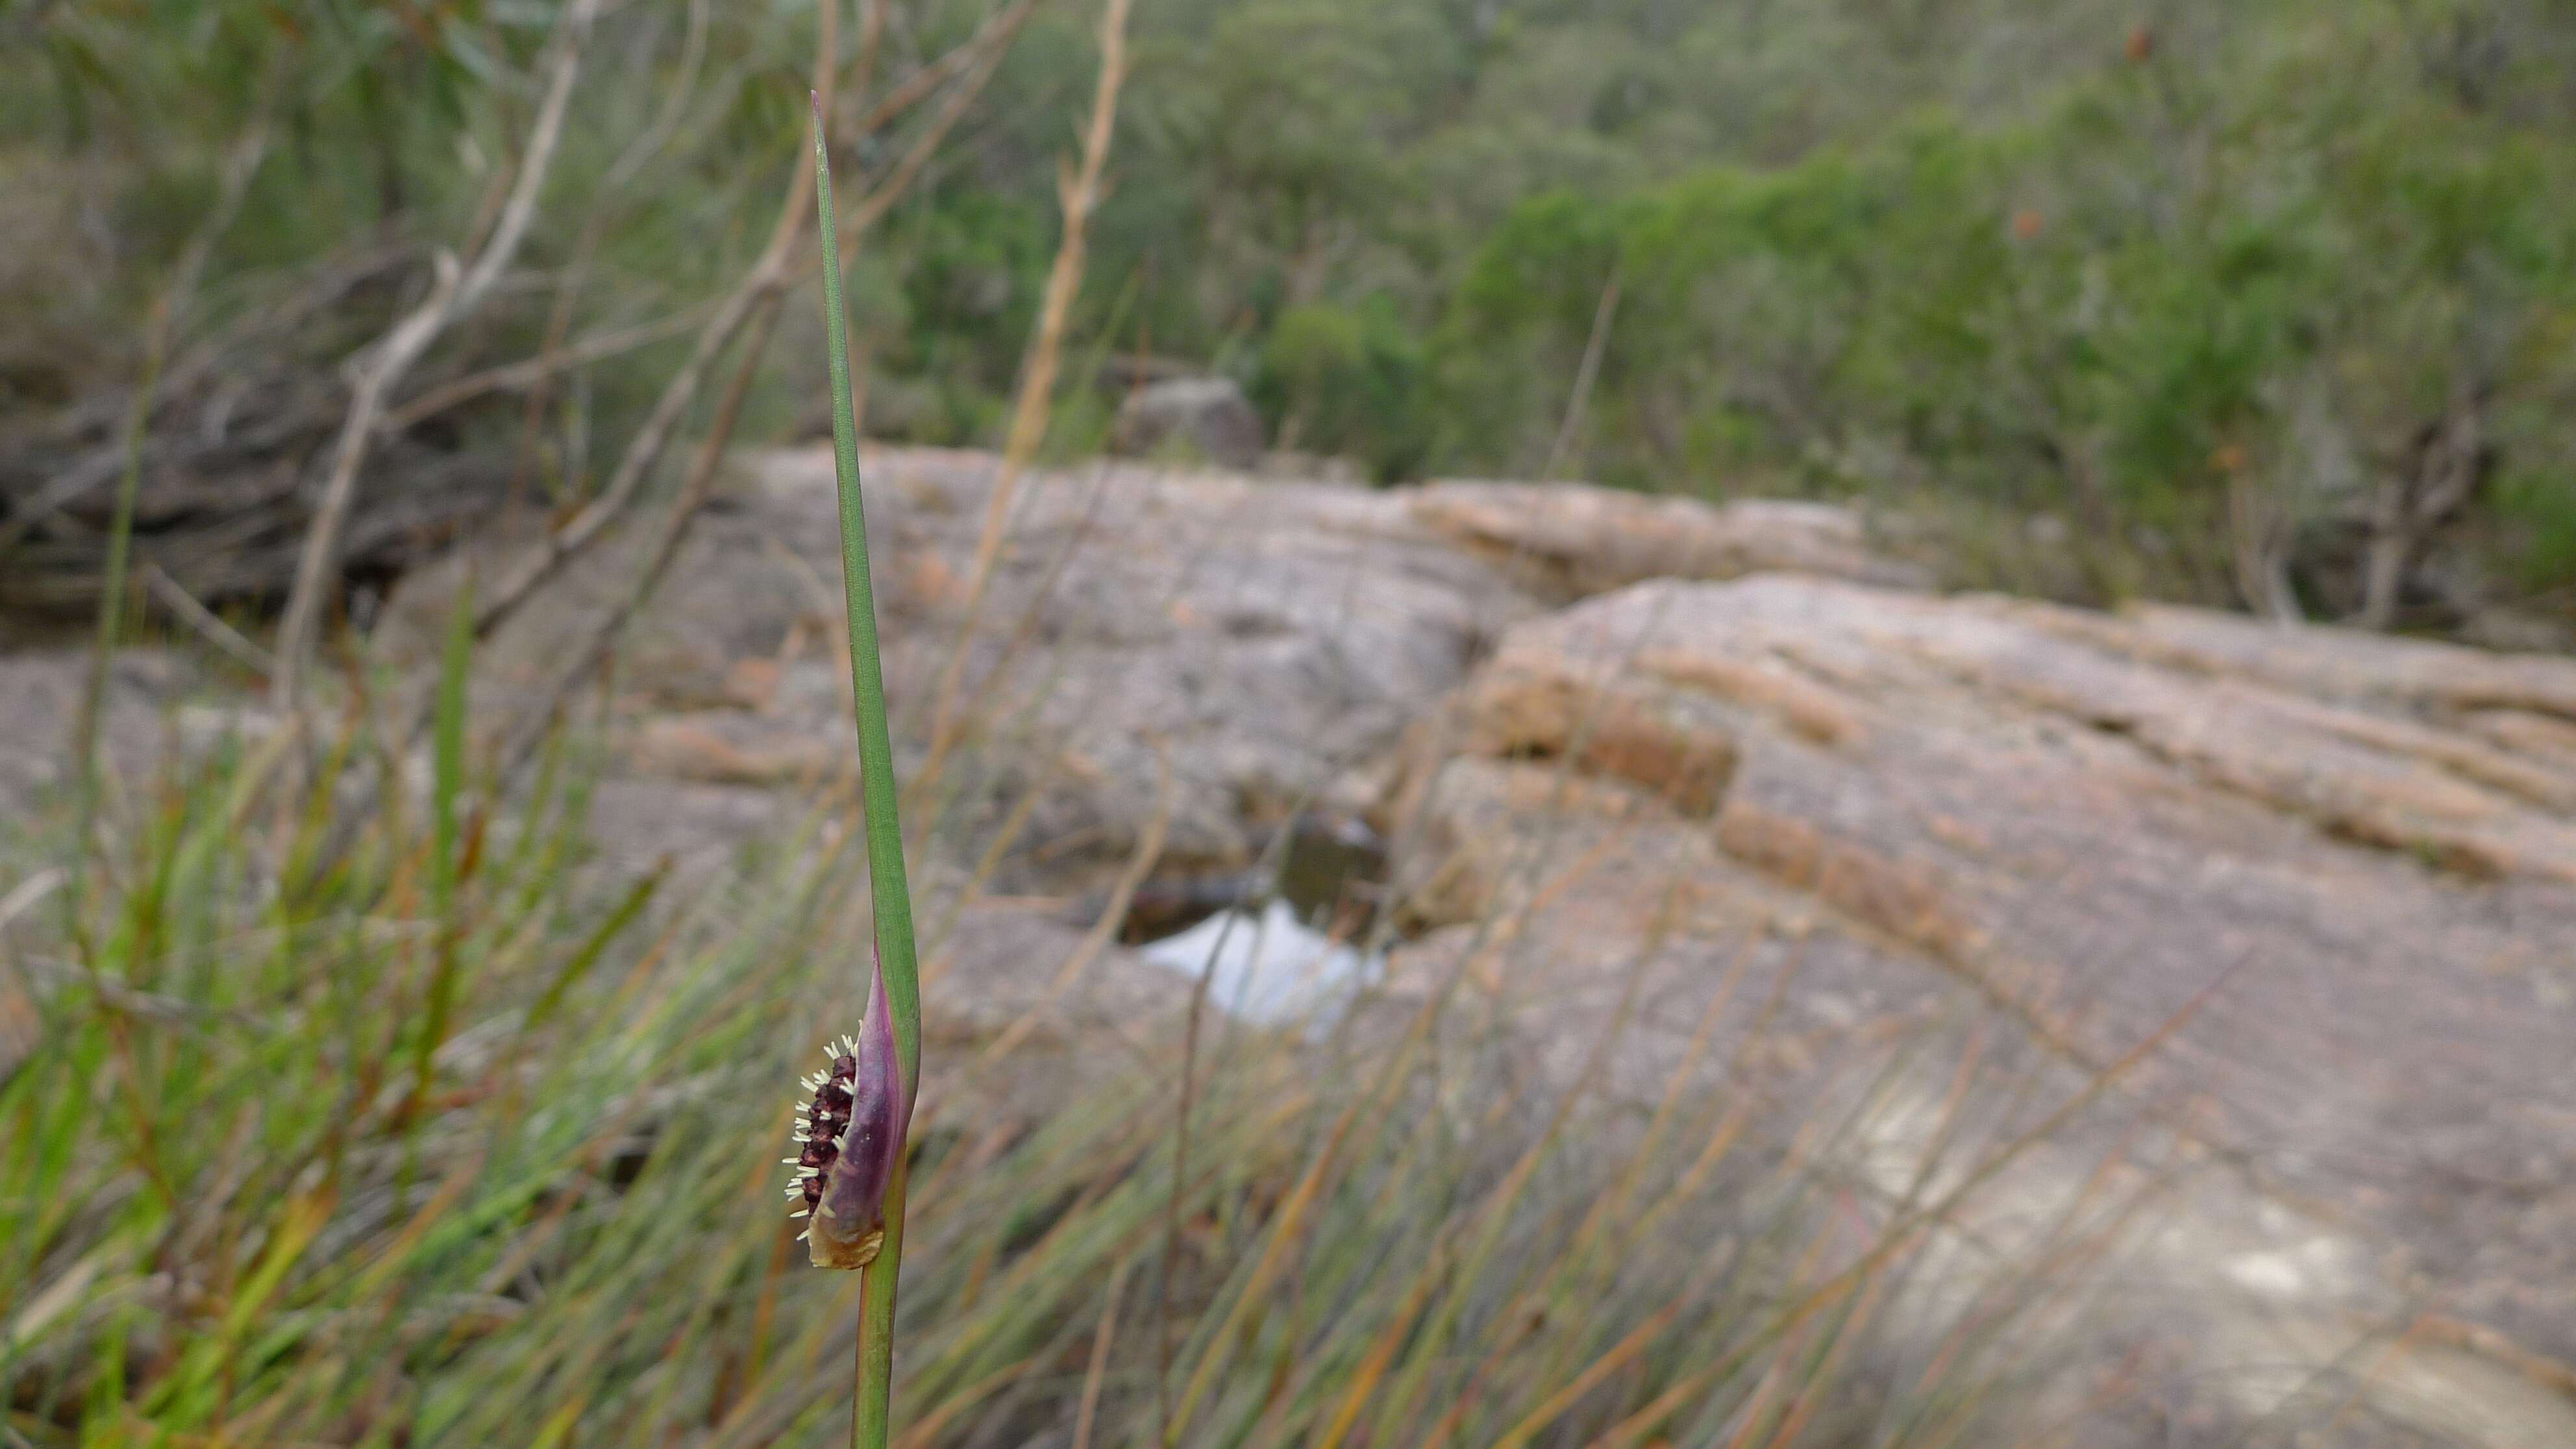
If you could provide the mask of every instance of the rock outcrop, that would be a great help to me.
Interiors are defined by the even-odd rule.
[[[1553,597],[1574,598],[1654,578],[1721,579],[1767,570],[1782,570],[1920,588],[1930,582],[1925,572],[1873,546],[1861,515],[1841,506],[1782,500],[1742,500],[1717,509],[1690,498],[1659,498],[1579,484],[1543,485],[1449,480],[1434,482],[1408,495],[1408,513],[1419,525],[1474,552],[1519,581]]]
[[[71,736],[89,671],[89,654],[75,647],[0,654],[0,833],[11,832],[35,817],[35,806],[51,793],[70,787]],[[163,738],[162,718],[199,680],[199,675],[176,656],[159,651],[136,649],[118,653],[103,686],[97,743],[104,773],[114,788],[129,790],[147,774]]]
[[[1248,470],[1261,463],[1266,442],[1260,417],[1238,385],[1224,377],[1183,377],[1148,383],[1125,397],[1112,424],[1112,444],[1118,453],[1140,458],[1178,448],[1193,458],[1224,467]]]
[[[2044,1257],[2083,1242],[2108,1287],[2069,1344],[2140,1385],[2058,1428],[2086,1444],[2228,1443],[2296,1394],[2350,1393],[2334,1444],[2576,1444],[2576,868],[2576,663],[2154,608],[2113,615],[1987,597],[1938,597],[1847,511],[1781,502],[1716,506],[1575,487],[1455,482],[1390,492],[1110,463],[1023,479],[983,596],[970,576],[998,470],[986,454],[882,449],[864,455],[901,755],[940,777],[912,806],[928,837],[920,876],[946,902],[989,850],[988,898],[1087,901],[1142,860],[1157,882],[1243,872],[1292,817],[1364,819],[1392,844],[1387,1004],[1463,989],[1538,1079],[1563,1078],[1615,1031],[1608,1086],[1643,1103],[1703,1056],[1748,1106],[1747,1129],[1881,1207],[1939,1201],[1943,1251]],[[613,856],[717,860],[803,811],[848,768],[831,462],[817,449],[750,454],[623,640],[596,821]],[[979,1012],[930,1029],[986,1034],[1004,1017],[1070,1036],[1131,1015],[1159,989],[1152,968],[1046,906],[965,908],[954,967]],[[570,646],[627,596],[645,544],[628,537],[585,557],[477,657],[477,715],[546,696]],[[389,604],[377,645],[397,665],[429,659],[461,560],[415,574]],[[1812,1141],[1817,1102],[1850,1103],[1850,1130]],[[1097,964],[1061,999],[1041,989],[1063,959]],[[1904,1291],[1935,1301],[1953,1288],[1929,1270]],[[489,567],[520,545],[491,538],[474,551]]]
[[[1111,463],[1024,479],[973,635],[950,683],[996,464],[987,454],[894,448],[864,454],[880,607],[888,617],[888,682],[911,759],[925,759],[942,686],[950,690],[961,808],[1037,793],[1029,839],[1086,841],[1077,857],[1120,859],[1160,811],[1165,858],[1174,868],[1237,869],[1294,810],[1319,802],[1358,803],[1404,730],[1465,678],[1498,629],[1649,566],[1641,548],[1712,578],[1795,559],[1860,578],[1887,578],[1894,566],[1861,547],[1858,522],[1829,510],[1764,503],[1711,508],[1575,486],[1522,488],[1531,518],[1568,519],[1522,541],[1508,531],[1513,484],[1378,491]],[[776,788],[831,772],[846,738],[834,493],[828,450],[746,454],[737,485],[699,520],[661,590],[630,629],[620,664],[619,748],[641,779],[684,783],[690,804],[666,814],[683,833],[755,816]],[[576,638],[625,596],[645,543],[626,538],[583,560],[479,656],[479,699],[539,694]],[[463,564],[417,574],[391,605],[379,639],[387,656],[416,667],[434,657],[444,596]],[[478,553],[489,575],[514,546],[495,538]],[[1523,566],[1552,548],[1558,561],[1544,579]]]
[[[2116,1087],[2001,1176],[1965,1220],[1990,1243],[2023,1244],[2122,1141],[2153,1144],[2163,1229],[2139,1243],[2111,1337],[2157,1350],[2226,1423],[2278,1401],[2281,1382],[2226,1373],[2255,1360],[2322,1375],[2375,1324],[2418,1327],[2382,1360],[2395,1392],[2380,1442],[2576,1443],[2576,1309],[2576,1076],[2564,1063],[2576,1030],[2576,760],[2561,747],[2576,710],[2576,662],[2260,625],[2174,608],[2108,616],[2014,600],[1937,597],[1772,573],[1723,584],[1645,583],[1517,623],[1429,728],[1385,808],[1427,933],[1399,955],[1398,978],[1425,984],[1470,969],[1539,1042],[1602,1032],[1632,972],[1645,998],[1625,1065],[1643,1088],[1681,1053],[1720,967],[1749,949],[1788,983],[1764,1042],[1800,1044],[1760,1087],[1784,1103],[1823,1089],[1812,1066],[1908,1022],[1973,1022],[2018,1048],[1988,1055],[1995,1093],[2045,1082],[2032,1101],[2083,1100],[2088,1080],[2116,1071]],[[1714,808],[1697,760],[1732,764]],[[1944,1082],[1892,1087],[1923,1096],[1927,1123]]]

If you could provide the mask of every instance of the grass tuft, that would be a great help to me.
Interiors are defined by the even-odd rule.
[[[20,913],[5,944],[40,1019],[29,1054],[0,1068],[0,1438],[9,1442],[822,1443],[835,1436],[865,1285],[803,1270],[774,1188],[782,1083],[862,998],[840,909],[865,863],[814,817],[758,860],[675,891],[666,871],[613,869],[587,846],[592,744],[558,736],[535,785],[491,814],[480,868],[460,868],[474,832],[405,805],[402,762],[342,742],[316,779],[295,783],[276,738],[238,734],[180,765],[107,828],[88,972],[46,912]],[[1364,1005],[1330,1035],[1234,1027],[1197,1084],[1186,1178],[1175,1183],[1168,1104],[1182,1049],[1174,1010],[1108,1059],[1034,1042],[993,1058],[964,1051],[916,1123],[895,1444],[1142,1443],[1157,1437],[1158,1314],[1169,1311],[1183,1444],[1712,1442],[1921,1446],[1975,1443],[2037,1280],[1999,1267],[1929,1359],[1891,1347],[1932,1336],[1911,1293],[1921,1218],[1854,1208],[1852,1184],[1746,1130],[1746,1099],[1704,1060],[1677,1067],[1651,1120],[1606,1087],[1548,1087],[1435,993],[1416,1009]],[[1167,1309],[1129,1283],[1162,1252],[1168,1212],[1179,1221]],[[431,789],[452,800],[469,761],[431,771]],[[432,997],[445,994],[452,1029],[424,1037]]]

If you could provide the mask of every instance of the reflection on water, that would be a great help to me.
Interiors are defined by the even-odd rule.
[[[1358,990],[1376,981],[1383,970],[1383,956],[1366,955],[1305,924],[1288,901],[1274,897],[1259,910],[1221,911],[1184,931],[1142,948],[1143,958],[1191,981],[1208,972],[1210,1003],[1239,1018],[1265,1025],[1326,1017]]]

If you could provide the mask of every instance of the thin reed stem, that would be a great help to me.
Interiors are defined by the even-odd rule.
[[[908,1112],[918,1084],[919,1008],[914,936],[906,880],[856,451],[855,426],[838,248],[829,228],[833,216],[827,134],[819,93],[813,97],[817,214],[821,220],[824,303],[852,686],[861,762],[862,809],[872,890],[875,944]],[[902,1239],[905,1174],[900,1158],[886,1190],[884,1240],[875,1260],[863,1269],[852,1434],[853,1449],[882,1449],[887,1444],[895,1303]]]

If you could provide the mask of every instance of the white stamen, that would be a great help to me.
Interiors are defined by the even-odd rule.
[[[819,1169],[807,1167],[799,1167],[797,1174],[800,1179],[805,1179],[819,1176]]]
[[[790,1214],[790,1220],[806,1218],[809,1214],[805,1211],[801,1210]]]

